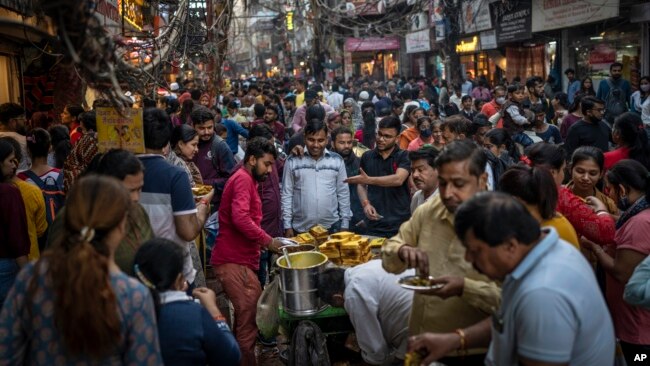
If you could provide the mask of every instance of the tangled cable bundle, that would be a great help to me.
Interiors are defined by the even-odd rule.
[[[90,86],[96,89],[108,97],[114,106],[120,109],[126,106],[129,101],[122,91],[122,86],[127,86],[132,90],[142,90],[142,83],[138,77],[141,71],[125,63],[116,53],[116,46],[91,7],[95,3],[91,1],[61,0],[40,0],[39,5],[44,14],[50,17],[57,27],[57,33],[65,51],[67,61],[72,63],[81,78]]]

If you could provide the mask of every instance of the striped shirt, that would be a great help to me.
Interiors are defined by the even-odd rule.
[[[350,203],[350,195],[348,185],[345,181],[347,177],[345,162],[341,156],[325,149],[323,156],[317,160],[312,159],[305,147],[305,153],[303,157],[293,156],[289,157],[284,166],[283,183],[281,199],[284,230],[291,228],[298,232],[305,232],[319,223],[328,229],[341,219],[341,228],[348,228],[351,216]]]

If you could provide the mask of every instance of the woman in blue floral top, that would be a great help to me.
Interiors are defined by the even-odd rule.
[[[113,178],[97,176],[89,176],[78,181],[69,191],[64,220],[64,228],[51,249],[47,250],[36,263],[27,265],[18,276],[0,314],[0,360],[9,364],[42,365],[64,364],[87,365],[162,365],[154,308],[150,292],[140,283],[121,272],[114,261],[114,252],[125,233],[126,213],[131,203],[128,193],[120,182]]]

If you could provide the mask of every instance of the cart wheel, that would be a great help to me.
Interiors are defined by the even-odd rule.
[[[289,366],[330,366],[330,361],[325,338],[320,329],[316,324],[310,321],[301,321],[294,331],[291,345],[289,353]]]

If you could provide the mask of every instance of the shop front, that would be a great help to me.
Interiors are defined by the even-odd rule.
[[[594,87],[597,88],[599,82],[609,76],[609,67],[614,61],[623,63],[623,77],[632,82],[633,86],[637,85],[642,64],[649,61],[643,59],[643,40],[648,40],[644,35],[644,28],[643,23],[631,23],[631,19],[635,16],[634,9],[626,6],[624,11],[620,4],[620,0],[604,0],[587,4],[579,2],[533,0],[532,32],[548,32],[555,29],[559,35],[561,43],[554,51],[562,57],[562,69],[571,68],[575,69],[578,79],[588,77],[592,79]]]
[[[435,65],[430,64],[431,57],[434,56],[432,52],[431,29],[428,28],[407,34],[405,38],[406,46],[406,52],[409,56],[411,68],[411,75],[416,76],[430,76],[435,74]]]
[[[599,82],[609,76],[609,66],[615,62],[621,62],[623,66],[623,78],[629,80],[635,88],[641,76],[642,55],[641,50],[641,39],[642,25],[631,23],[618,26],[614,28],[608,28],[600,24],[587,27],[581,27],[571,30],[567,41],[569,45],[568,52],[570,66],[576,70],[578,78],[590,77],[596,90]]]
[[[470,37],[461,39],[456,46],[456,51],[460,56],[461,67],[463,74],[470,73],[473,79],[485,78],[491,85],[495,85],[500,79],[502,71],[497,63],[492,56],[498,56],[498,55],[487,53],[490,48],[496,48],[496,44],[493,44],[491,40],[486,37],[486,42],[482,42],[482,35],[476,35]],[[485,50],[481,47],[485,45]]]
[[[461,11],[461,30],[462,34],[460,39],[456,46],[456,50],[460,57],[461,67],[463,74],[470,73],[473,79],[485,78],[491,85],[495,85],[500,80],[504,65],[496,63],[500,60],[504,60],[504,58],[497,50],[496,32],[493,27],[494,21],[491,15],[490,5],[491,1],[477,0],[468,0],[462,2]]]
[[[390,79],[393,75],[398,74],[399,66],[399,58],[400,42],[398,37],[394,36],[387,37],[351,38],[346,39],[344,47],[345,78],[348,79],[354,75],[365,77],[369,77],[375,80],[383,81]]]

